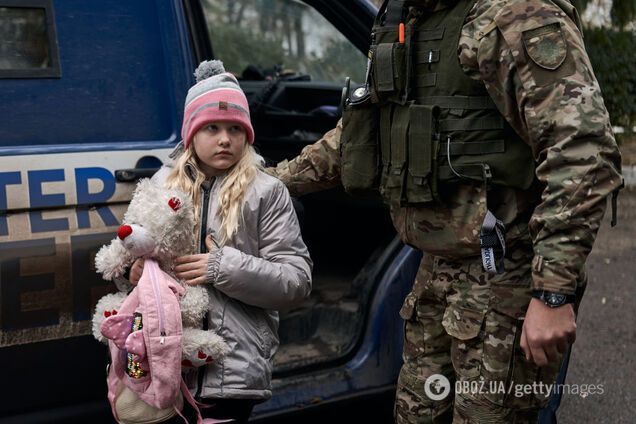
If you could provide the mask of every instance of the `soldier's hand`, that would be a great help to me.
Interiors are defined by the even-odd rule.
[[[138,258],[133,263],[130,269],[129,276],[129,280],[132,285],[137,285],[137,284],[141,277],[143,272],[144,264],[144,259]]]
[[[575,342],[576,334],[575,316],[572,304],[568,304],[555,308],[551,308],[538,299],[532,298],[527,311],[523,326],[520,343],[522,349],[528,361],[532,360],[541,367],[558,360],[566,352],[569,345]]]

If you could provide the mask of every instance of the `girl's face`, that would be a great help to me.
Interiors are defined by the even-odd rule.
[[[223,173],[237,163],[243,155],[243,151],[247,143],[247,136],[244,128],[236,123],[228,122],[216,121],[205,125],[193,136],[193,146],[202,171],[208,176],[217,176]]]

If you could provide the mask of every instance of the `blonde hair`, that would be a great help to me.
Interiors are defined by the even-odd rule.
[[[219,204],[218,213],[221,219],[220,239],[215,241],[223,247],[236,234],[242,215],[243,200],[248,187],[255,177],[258,170],[262,169],[264,160],[255,150],[251,144],[246,144],[240,159],[227,173],[218,192],[217,200]],[[167,178],[166,183],[167,188],[177,188],[189,194],[192,198],[197,226],[197,232],[200,232],[201,214],[206,212],[201,210],[201,187],[206,178],[198,163],[198,159],[193,146],[193,142],[188,147],[177,159],[173,170]]]

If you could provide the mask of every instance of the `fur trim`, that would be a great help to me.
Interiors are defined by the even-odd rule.
[[[128,294],[121,292],[104,295],[98,302],[96,306],[92,321],[92,332],[95,339],[107,345],[108,341],[100,332],[101,325],[105,318],[116,313],[127,296]]]
[[[222,337],[211,331],[206,331],[198,329],[188,328],[183,329],[182,343],[183,347],[182,364],[187,367],[197,367],[214,362],[218,363],[222,361],[226,354],[231,350]]]

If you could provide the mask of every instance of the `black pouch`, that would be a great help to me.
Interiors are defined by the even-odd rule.
[[[345,100],[343,111],[343,125],[340,148],[341,160],[341,181],[346,191],[351,194],[369,194],[377,189],[379,185],[379,165],[380,161],[378,136],[379,132],[379,111],[376,105],[371,102],[370,94],[368,88],[364,85],[352,89]]]
[[[384,161],[382,187],[382,196],[392,204],[403,204],[405,200],[404,191],[404,180],[406,172],[409,123],[409,110],[410,104],[404,105],[391,104],[382,108],[381,113],[381,135],[382,155],[388,158]]]
[[[438,145],[436,123],[439,113],[439,107],[432,105],[411,105],[409,109],[408,157],[408,176],[406,182],[406,195],[408,203],[412,204],[425,203],[438,199],[437,188],[435,183],[437,170],[437,153]]]
[[[374,40],[370,50],[371,64],[369,76],[369,84],[372,100],[377,103],[383,103],[389,101],[404,105],[407,100],[410,75],[410,64],[409,55],[410,35],[403,44],[398,41],[398,28],[391,28],[381,27],[374,30]]]

